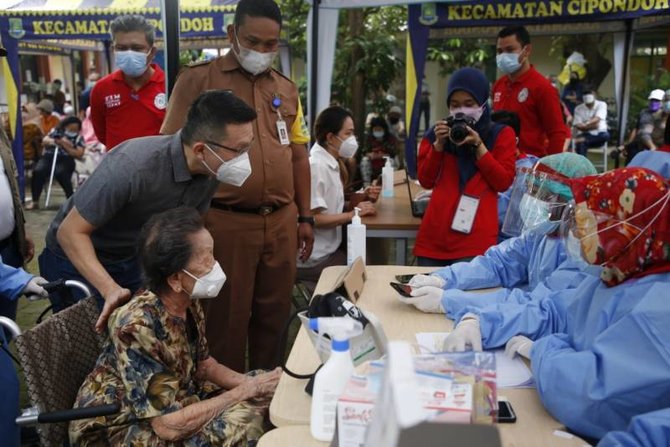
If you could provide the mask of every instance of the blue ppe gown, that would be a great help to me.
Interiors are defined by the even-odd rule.
[[[0,397],[0,438],[2,445],[13,446],[18,446],[20,442],[20,432],[18,427],[15,423],[15,419],[19,414],[19,381],[12,360],[4,349],[0,349]],[[0,257],[0,299],[16,300],[27,283],[34,277],[23,270],[3,264]],[[4,331],[0,329],[0,342],[3,346],[7,346]]]
[[[664,409],[645,414],[636,416],[632,420],[627,431],[614,431],[609,433],[598,443],[597,447],[645,447],[670,446],[670,408]]]
[[[668,180],[670,177],[670,153],[659,151],[644,150],[635,155],[634,157],[628,165],[628,167],[642,167],[653,170]]]
[[[463,313],[470,311],[479,316],[483,346],[488,349],[501,346],[512,336],[519,334],[536,340],[531,350],[531,364],[539,395],[544,405],[553,416],[575,432],[599,439],[611,430],[624,430],[634,415],[670,407],[670,312],[670,273],[661,273],[627,281],[614,287],[607,287],[597,276],[587,275],[576,289],[551,291],[546,298],[529,302],[525,305],[491,306],[483,309],[466,308]]]

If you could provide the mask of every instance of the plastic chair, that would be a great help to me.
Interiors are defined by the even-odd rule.
[[[589,153],[593,153],[602,154],[602,161],[594,163],[594,166],[602,172],[608,171],[608,143],[606,142],[599,147],[594,148],[590,148],[586,151]]]
[[[113,414],[119,411],[119,405],[107,406],[107,411],[99,407],[84,409],[89,411],[82,414],[80,409],[72,410],[79,388],[94,367],[107,337],[95,332],[94,326],[99,314],[95,298],[91,296],[56,314],[19,336],[16,340],[17,351],[24,373],[30,401],[41,414],[29,413],[17,418],[17,425],[27,425],[37,422],[59,422],[37,426],[41,445],[59,447],[68,439],[68,422],[60,422],[106,414]],[[44,412],[51,412],[67,409],[45,418],[40,415]]]

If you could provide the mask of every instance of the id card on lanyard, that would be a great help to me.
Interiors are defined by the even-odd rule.
[[[288,146],[290,143],[289,135],[288,131],[288,127],[280,112],[281,100],[278,94],[273,94],[273,98],[271,103],[272,109],[276,112],[278,117],[276,123],[277,133],[281,146]]]
[[[452,230],[467,234],[470,234],[475,219],[479,204],[480,199],[476,197],[462,194],[459,201],[451,226]]]

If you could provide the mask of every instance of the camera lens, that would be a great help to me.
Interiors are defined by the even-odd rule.
[[[450,131],[449,135],[451,140],[455,143],[459,143],[463,141],[469,134],[467,128],[465,124],[461,122],[456,122],[453,126]]]

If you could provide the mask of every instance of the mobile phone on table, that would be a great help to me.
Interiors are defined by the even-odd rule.
[[[412,289],[409,285],[392,282],[390,282],[390,284],[400,295],[409,298],[413,297],[411,295]]]
[[[409,274],[405,275],[396,275],[395,278],[399,283],[404,284],[406,284],[416,275],[412,274]]]
[[[516,422],[517,417],[509,401],[498,401],[498,410],[497,423],[512,423]]]

